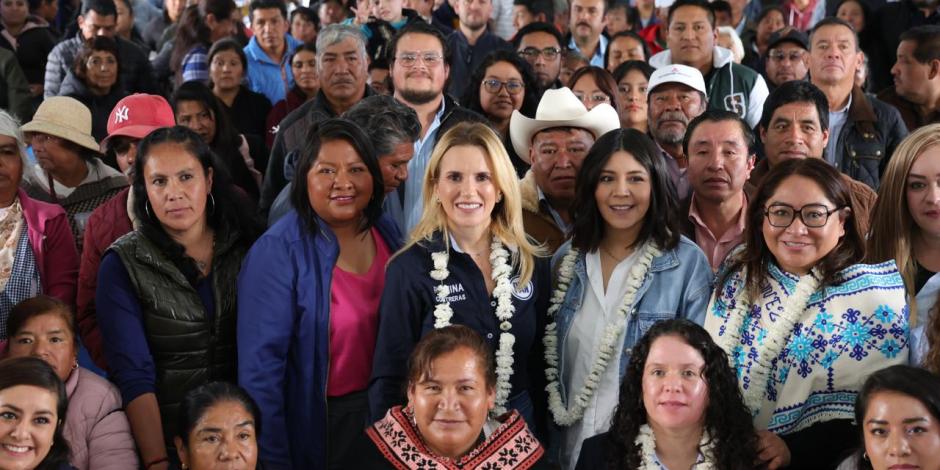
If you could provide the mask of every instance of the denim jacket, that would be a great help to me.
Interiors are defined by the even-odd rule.
[[[627,327],[620,364],[620,376],[622,381],[633,346],[656,321],[677,318],[685,318],[701,325],[704,321],[713,281],[713,273],[705,256],[698,246],[682,236],[679,243],[674,249],[665,251],[658,257],[653,258],[650,268],[638,292]],[[575,274],[567,291],[562,305],[556,314],[558,337],[559,376],[565,376],[564,350],[569,330],[574,317],[580,311],[583,300],[584,286],[589,284],[584,253],[580,253],[574,267]],[[553,265],[557,268],[565,255],[572,247],[569,241],[560,247],[553,259]],[[561,393],[563,401],[567,403],[566,392],[562,383]]]

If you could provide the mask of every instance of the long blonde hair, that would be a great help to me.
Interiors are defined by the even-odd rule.
[[[871,229],[868,244],[868,262],[878,263],[894,259],[905,283],[910,311],[910,323],[913,328],[916,324],[918,314],[915,299],[916,295],[914,286],[917,269],[916,261],[913,255],[913,237],[918,229],[911,215],[906,196],[907,179],[914,161],[929,148],[940,144],[940,124],[932,124],[920,128],[903,140],[891,157],[883,174],[871,220]]]
[[[496,204],[491,215],[490,233],[497,238],[513,252],[512,264],[519,270],[518,286],[525,286],[531,279],[535,263],[534,257],[541,255],[541,249],[532,243],[526,235],[523,225],[520,184],[507,152],[496,133],[484,123],[467,122],[456,125],[449,130],[438,140],[423,178],[423,212],[420,220],[412,231],[408,242],[402,251],[421,241],[431,241],[435,232],[442,232],[445,245],[450,251],[450,240],[446,214],[441,205],[434,202],[435,190],[440,174],[440,168],[443,157],[451,148],[459,146],[472,146],[481,149],[491,169],[493,181],[502,195],[502,201]]]

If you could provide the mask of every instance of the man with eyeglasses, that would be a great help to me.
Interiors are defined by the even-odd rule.
[[[575,196],[575,178],[589,150],[601,135],[619,127],[619,119],[613,107],[606,103],[598,105],[589,111],[579,99],[567,88],[546,90],[539,103],[534,119],[526,117],[517,110],[512,113],[509,132],[513,147],[517,154],[531,166],[521,182],[524,227],[527,234],[553,252],[565,241],[572,219],[568,209]]]
[[[745,190],[750,194],[754,194],[761,181],[773,166],[788,159],[803,158],[816,158],[823,159],[830,138],[828,104],[825,94],[812,83],[805,81],[790,81],[783,84],[771,93],[766,101],[760,128],[760,133],[764,151],[766,157],[755,165]],[[841,173],[843,180],[850,190],[852,210],[856,216],[861,234],[867,233],[870,226],[870,217],[877,195],[869,186]]]
[[[411,182],[407,181],[398,189],[404,215],[404,233],[408,233],[419,221],[423,211],[422,188],[421,182],[434,147],[439,137],[457,123],[470,120],[485,122],[485,118],[471,111],[460,107],[454,99],[443,92],[449,75],[453,69],[447,60],[449,52],[446,41],[438,29],[424,22],[416,22],[406,25],[389,43],[388,54],[395,99],[416,111],[421,127],[420,137],[414,142],[414,157],[408,162],[408,173],[415,176]]]
[[[80,13],[77,19],[79,30],[75,37],[60,42],[51,52],[46,63],[43,93],[45,97],[59,96],[61,86],[66,76],[71,69],[85,41],[96,36],[106,36],[116,39],[120,66],[119,81],[123,89],[129,92],[153,93],[157,91],[154,74],[146,52],[139,46],[116,35],[117,10],[113,0],[83,0]]]
[[[563,37],[553,24],[542,22],[535,22],[527,25],[519,30],[513,40],[513,46],[517,53],[525,59],[532,66],[539,89],[539,99],[546,89],[559,88],[563,85],[558,81],[561,70]]]
[[[791,27],[787,27],[769,36],[767,54],[765,58],[765,76],[768,81],[768,87],[772,90],[790,80],[808,80],[808,39],[805,34]]]
[[[493,5],[492,0],[456,0],[456,10],[459,20],[459,25],[446,39],[447,47],[451,51],[449,92],[452,96],[463,97],[464,90],[471,75],[482,62],[486,55],[495,50],[507,50],[511,47],[509,43],[488,30],[488,22],[493,12]]]
[[[650,76],[647,93],[648,109],[648,131],[660,150],[680,200],[687,198],[690,191],[687,173],[688,161],[682,144],[690,122],[705,111],[708,105],[704,79],[698,70],[688,66],[675,64],[658,69]]]

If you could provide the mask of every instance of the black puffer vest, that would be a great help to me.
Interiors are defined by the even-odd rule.
[[[237,236],[217,234],[214,250],[211,273],[215,311],[208,315],[196,290],[183,274],[151,240],[137,230],[118,239],[110,248],[119,255],[128,273],[141,306],[143,326],[156,371],[156,397],[159,405],[165,440],[171,447],[176,429],[178,406],[187,392],[211,381],[237,382],[236,331],[236,281],[246,249],[236,244]]]

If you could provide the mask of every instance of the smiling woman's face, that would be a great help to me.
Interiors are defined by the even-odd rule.
[[[59,419],[57,415],[57,397],[50,391],[39,387],[24,385],[19,385],[0,390],[0,468],[7,470],[24,470],[35,469],[50,451]]]
[[[480,358],[469,348],[461,347],[453,351],[441,355],[432,361],[428,372],[416,383],[410,384],[408,392],[408,402],[414,411],[415,422],[423,439],[431,450],[440,455],[453,458],[462,455],[472,448],[480,434],[489,411],[495,404],[495,388],[487,386]]]
[[[708,385],[703,377],[704,359],[698,351],[677,335],[665,335],[654,340],[650,347],[644,368],[642,380],[643,400],[649,422],[654,431],[660,430],[687,431],[692,428],[703,426],[705,409],[708,405]]]

